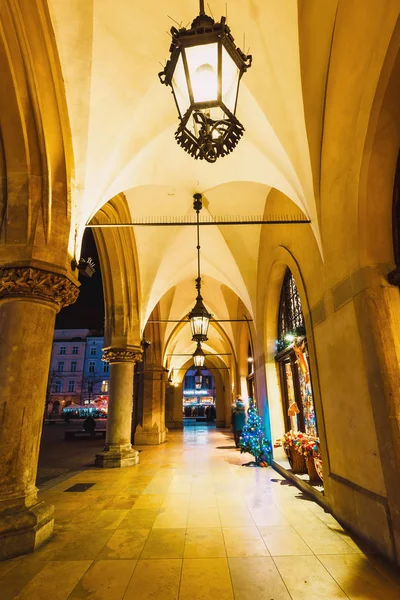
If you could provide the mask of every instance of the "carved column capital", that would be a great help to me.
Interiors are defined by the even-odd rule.
[[[141,361],[143,352],[140,346],[127,346],[122,348],[115,347],[111,347],[103,348],[103,353],[102,360],[105,362],[114,363],[129,362],[133,362],[135,363]]]
[[[0,299],[7,297],[33,298],[49,302],[55,305],[58,311],[62,308],[75,302],[79,294],[79,288],[66,276],[34,267],[0,267]]]

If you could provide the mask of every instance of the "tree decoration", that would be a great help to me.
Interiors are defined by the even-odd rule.
[[[241,453],[247,452],[253,455],[255,460],[247,465],[267,467],[272,461],[272,447],[270,442],[265,438],[265,434],[261,418],[258,413],[258,409],[255,400],[249,397],[249,405],[247,422],[243,428],[239,443]]]

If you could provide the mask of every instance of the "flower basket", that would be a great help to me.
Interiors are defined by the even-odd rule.
[[[315,458],[309,455],[306,459],[307,471],[309,476],[310,482],[314,482],[317,483],[321,481],[321,478],[320,478],[315,465]]]
[[[323,481],[323,477],[322,460],[320,457],[315,456],[314,458],[314,462],[315,468],[320,479]]]
[[[301,454],[294,448],[294,447],[290,446],[285,449],[288,457],[289,463],[292,469],[293,473],[298,474],[303,474],[307,473],[307,469],[305,457]]]

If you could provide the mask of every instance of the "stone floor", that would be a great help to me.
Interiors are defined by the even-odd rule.
[[[307,498],[270,468],[260,469],[241,467],[246,458],[235,451],[229,434],[201,426],[170,433],[168,442],[160,447],[142,448],[140,465],[129,469],[104,471],[88,468],[47,489],[40,497],[56,505],[56,525],[54,538],[34,554],[0,563],[0,600],[22,599],[27,600],[232,600],[329,600],[340,599],[363,600],[400,600],[400,579],[377,557],[362,550],[329,514]],[[95,483],[86,492],[65,492],[75,483]]]

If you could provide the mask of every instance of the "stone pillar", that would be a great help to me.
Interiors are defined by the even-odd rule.
[[[45,404],[45,399],[56,313],[64,306],[73,303],[78,295],[78,287],[66,276],[31,267],[2,267],[0,271],[0,469],[0,559],[6,559],[33,551],[52,535],[54,523],[54,507],[38,500],[35,486],[38,458]]]
[[[165,416],[165,401],[166,395],[167,373],[162,366],[151,366],[147,365],[141,375],[143,378],[143,394],[142,424],[137,425],[134,437],[134,443],[140,445],[155,445],[160,444],[166,441]]]
[[[134,363],[141,359],[141,347],[128,346],[124,348],[109,347],[104,349],[103,360],[110,362],[110,385],[106,440],[106,444],[104,450],[96,456],[95,466],[106,468],[116,468],[136,465],[139,461],[139,453],[132,448],[131,441],[132,419],[132,406],[134,371]]]

